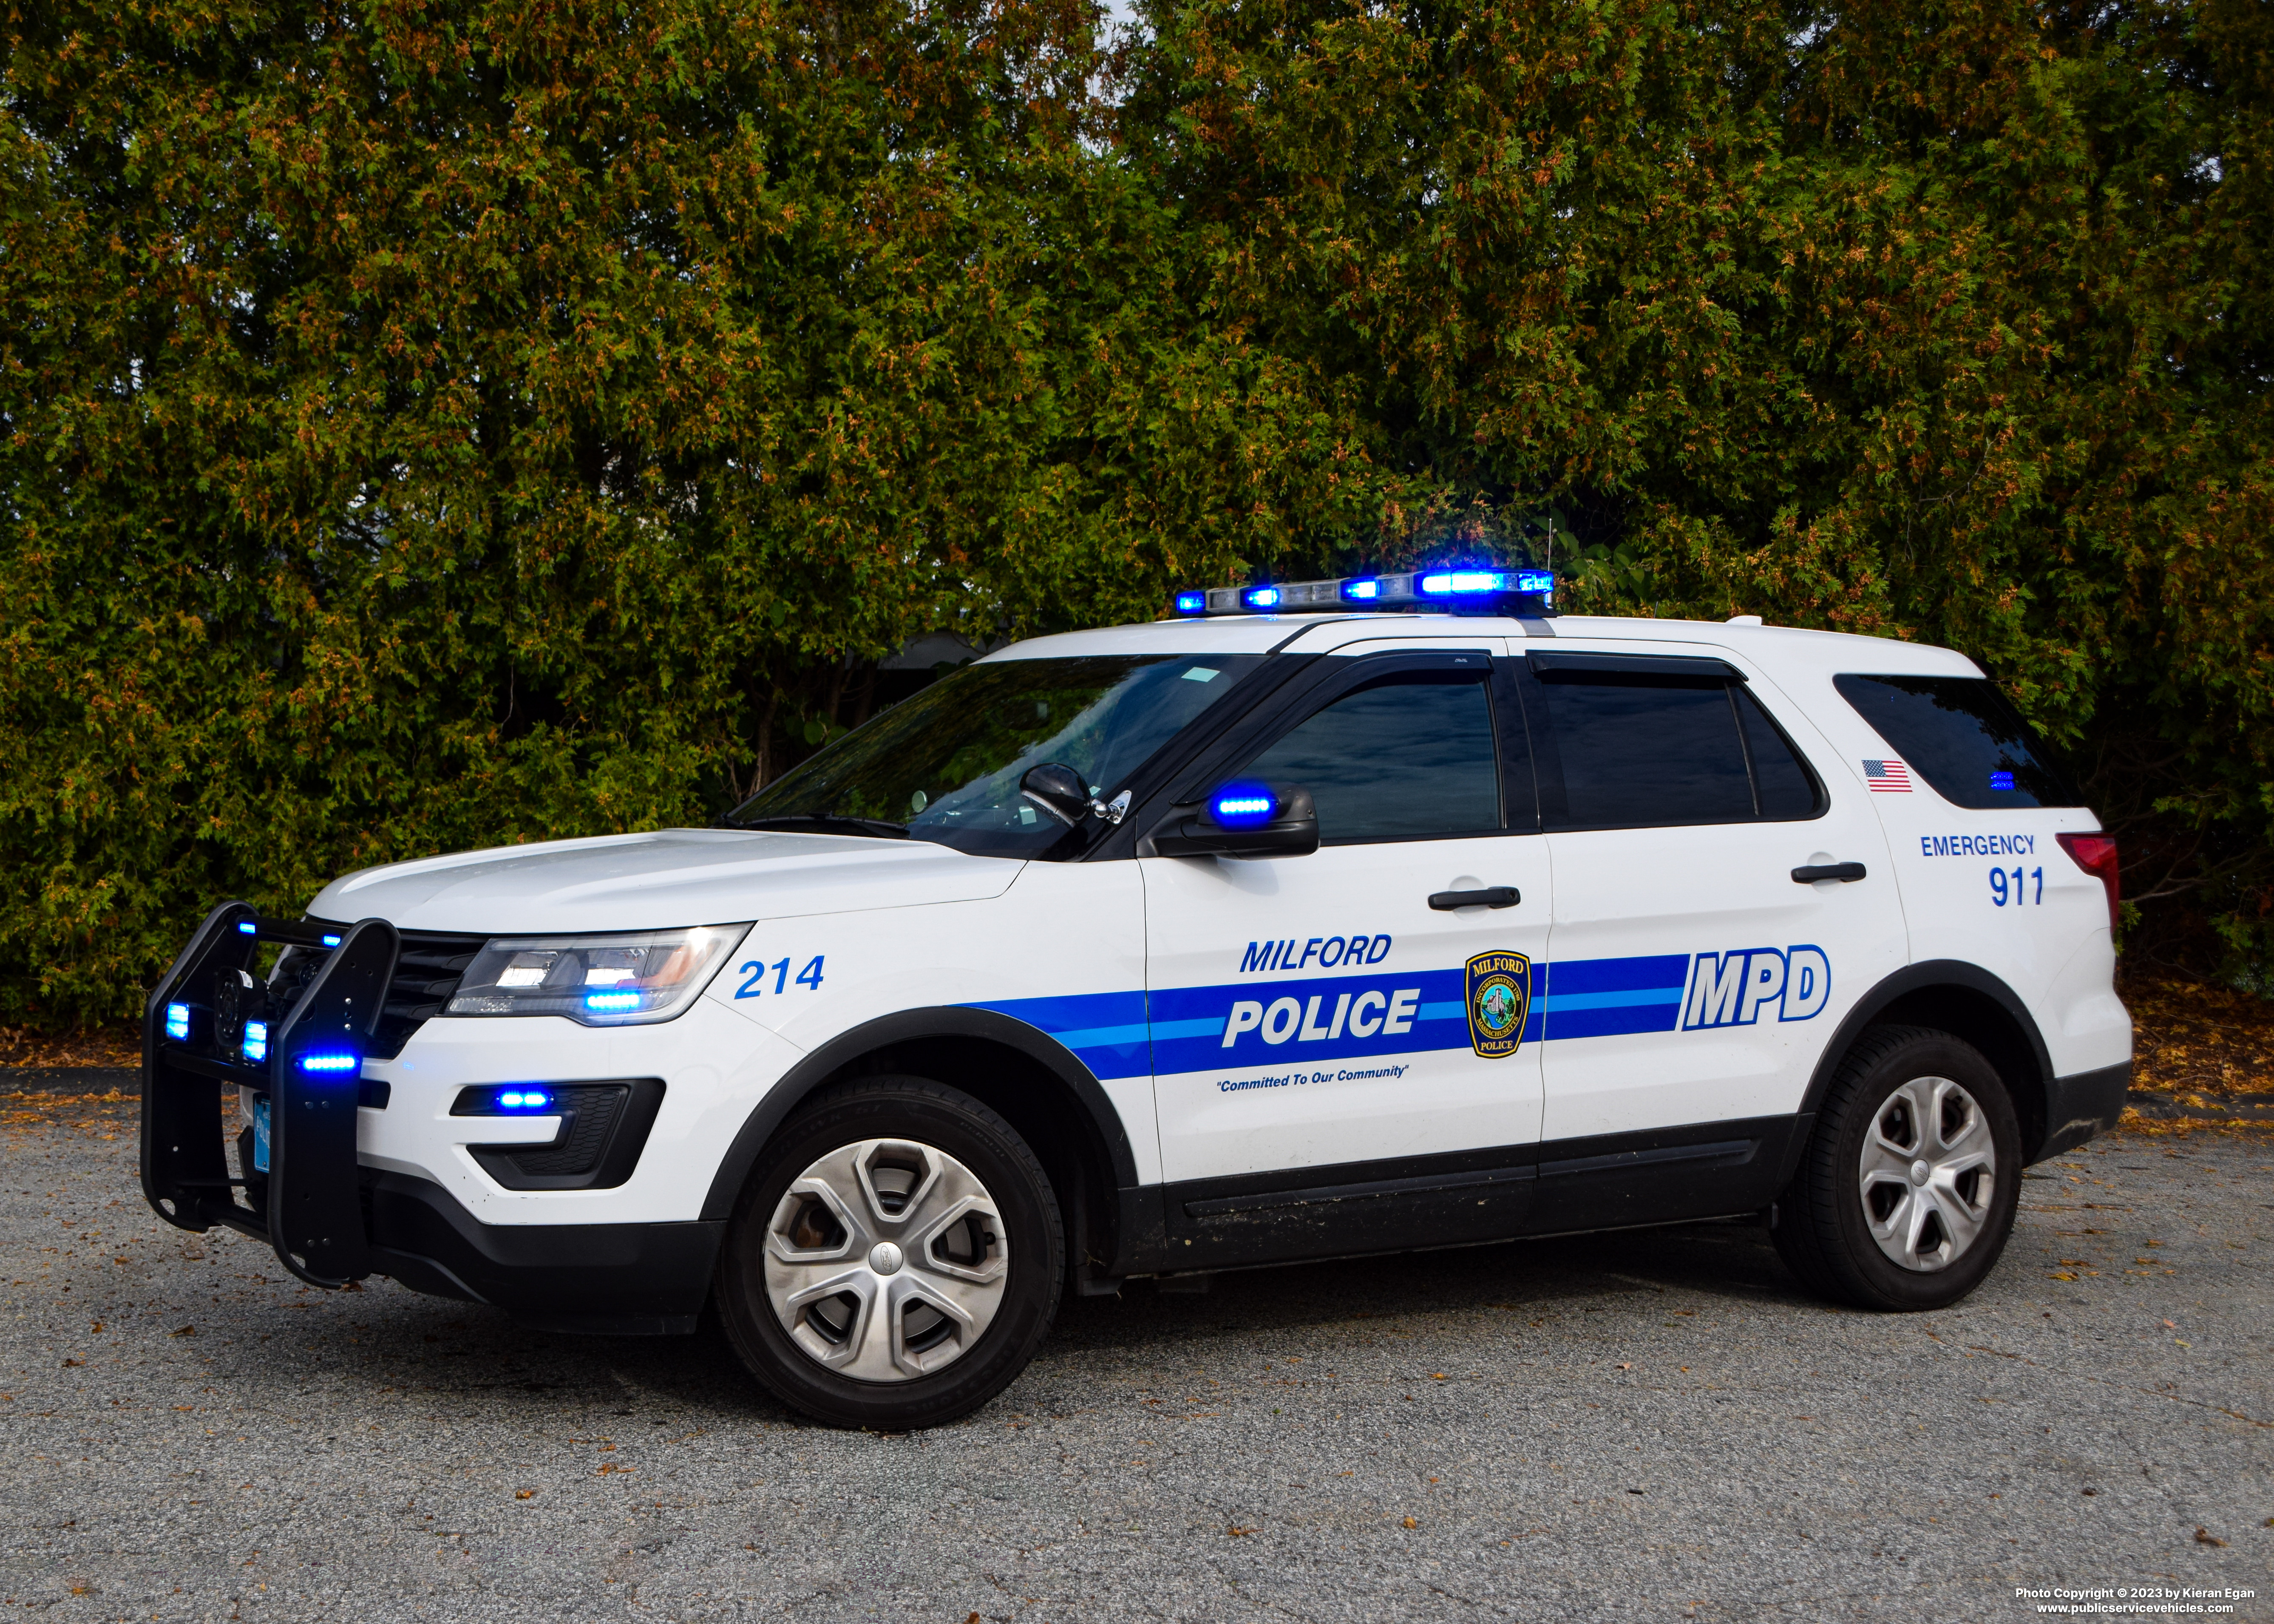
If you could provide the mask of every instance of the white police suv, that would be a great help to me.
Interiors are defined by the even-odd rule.
[[[1000,1391],[1034,1353],[1064,1292],[1111,1292],[1123,1279],[1759,1212],[1810,1289],[1875,1310],[1946,1305],[1981,1282],[2008,1238],[2022,1169],[2113,1124],[2129,1079],[2130,1022],[2112,988],[2116,849],[1993,684],[1951,650],[1739,622],[1547,618],[1544,577],[1444,572],[1181,594],[1176,620],[1034,640],[988,655],[845,736],[713,827],[522,846],[372,868],[334,882],[296,921],[227,903],[210,914],[152,997],[146,1024],[142,1172],[147,1199],[175,1224],[260,1237],[302,1280],[335,1285],[373,1272],[563,1331],[686,1333],[711,1304],[744,1361],[783,1400],[827,1422],[902,1428],[953,1418]],[[250,1124],[223,1145],[223,1086]]]

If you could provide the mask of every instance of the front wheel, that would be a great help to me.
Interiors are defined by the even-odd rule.
[[[981,1406],[1008,1385],[1030,1359],[1055,1316],[1065,1257],[1061,1218],[1046,1175],[1018,1132],[979,1100],[925,1079],[873,1079],[828,1092],[799,1111],[763,1153],[728,1226],[717,1287],[721,1321],[743,1364],[787,1404],[831,1425],[896,1431],[943,1424]]]
[[[1869,1030],[1846,1058],[1827,1093],[1797,1177],[1778,1201],[1773,1235],[1781,1256],[1804,1285],[1819,1295],[1873,1310],[1901,1312],[1944,1308],[1971,1292],[1994,1266],[2009,1237],[2017,1206],[2022,1162],[2015,1111],[2001,1078],[1976,1049],[1950,1034],[1923,1028],[1886,1027]]]

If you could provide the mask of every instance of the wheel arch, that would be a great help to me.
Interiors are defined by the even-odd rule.
[[[1802,1128],[1794,1137],[1781,1183],[1795,1172],[1819,1105],[1845,1056],[1865,1030],[1878,1025],[1915,1025],[1950,1033],[1980,1050],[2006,1083],[2014,1103],[2026,1164],[2040,1160],[2048,1129],[2048,1104],[2053,1075],[2050,1054],[2038,1026],[2020,996],[1999,977],[1979,966],[1959,960],[1935,960],[1908,966],[1879,982],[1845,1017],[1818,1058],[1801,1107]]]
[[[1027,1140],[1051,1179],[1066,1221],[1069,1265],[1074,1274],[1124,1273],[1118,1256],[1132,1238],[1138,1172],[1126,1126],[1097,1079],[1070,1049],[1037,1028],[997,1011],[960,1006],[898,1011],[852,1027],[809,1053],[789,1070],[751,1110],[714,1173],[701,1213],[705,1221],[726,1221],[764,1146],[800,1104],[817,1091],[846,1079],[906,1071],[964,1090],[1003,1116]]]

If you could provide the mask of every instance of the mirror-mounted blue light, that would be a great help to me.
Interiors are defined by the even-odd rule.
[[[1278,810],[1278,798],[1266,786],[1250,783],[1225,785],[1218,790],[1210,803],[1210,814],[1219,826],[1230,829],[1256,828],[1269,822]]]
[[[343,939],[340,935],[326,933],[320,938],[323,946],[327,948],[335,948],[339,946]]]
[[[351,1053],[322,1051],[304,1055],[299,1061],[300,1069],[310,1073],[340,1073],[359,1070],[360,1057]]]
[[[268,1050],[268,1028],[267,1023],[260,1021],[247,1021],[245,1026],[242,1045],[243,1056],[247,1062],[256,1064],[265,1062]]]
[[[236,928],[239,934],[249,936],[253,936],[257,934],[257,926],[252,921],[240,921]]]
[[[506,1111],[543,1111],[553,1106],[554,1101],[548,1090],[538,1087],[502,1088],[493,1096],[497,1109]]]
[[[1251,610],[1271,610],[1281,606],[1283,593],[1280,588],[1275,585],[1264,585],[1244,589],[1240,594],[1241,605]]]
[[[1175,598],[1175,607],[1178,613],[1195,615],[1205,614],[1208,607],[1208,594],[1202,590],[1186,590],[1178,592]]]
[[[621,1012],[636,1010],[642,1004],[642,995],[633,990],[589,993],[584,1000],[588,1010],[603,1012]]]
[[[169,1003],[166,1011],[165,1030],[168,1038],[179,1041],[186,1041],[190,1035],[190,1011],[188,1005],[178,1003]]]

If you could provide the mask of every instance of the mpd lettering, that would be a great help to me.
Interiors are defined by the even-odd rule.
[[[1805,1020],[1819,1013],[1828,1002],[1831,982],[1828,958],[1817,945],[1801,944],[1786,949],[1756,948],[1694,955],[1683,1003],[1682,1029],[1693,1030],[1758,1024],[1767,1011],[1781,1021]]]

